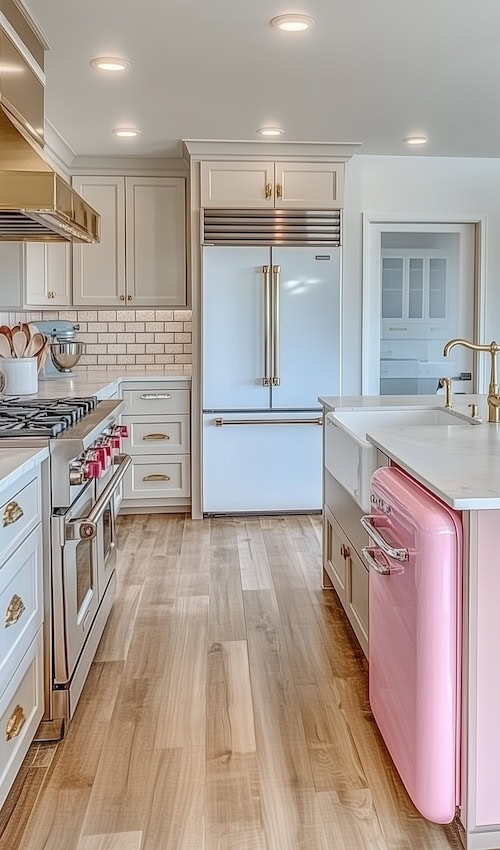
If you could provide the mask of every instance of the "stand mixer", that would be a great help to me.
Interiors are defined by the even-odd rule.
[[[52,379],[71,376],[72,370],[79,360],[84,350],[83,343],[76,341],[76,333],[79,329],[79,325],[63,320],[54,321],[37,321],[36,326],[49,340],[49,354],[39,374],[39,380]]]

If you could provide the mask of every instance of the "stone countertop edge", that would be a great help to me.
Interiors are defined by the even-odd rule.
[[[4,489],[14,484],[22,476],[42,463],[45,459],[49,457],[49,451],[48,447],[36,448],[8,448],[2,449],[0,440],[0,488]]]

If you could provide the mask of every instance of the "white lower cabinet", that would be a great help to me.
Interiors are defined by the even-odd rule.
[[[131,456],[133,463],[124,480],[122,509],[158,508],[177,510],[190,506],[191,491],[190,436],[190,381],[125,382],[122,387],[122,394],[125,404],[121,422],[128,427],[128,435],[123,444],[123,451]]]
[[[2,806],[34,736],[44,712],[43,597],[43,550],[41,516],[41,468],[37,467],[0,488],[0,807]]]
[[[335,590],[344,609],[355,634],[365,654],[368,655],[368,571],[360,555],[360,548],[365,542],[357,531],[355,524],[362,514],[346,492],[344,496],[337,491],[337,500],[341,503],[337,517],[342,519],[348,527],[352,524],[352,528],[356,537],[356,547],[330,508],[336,508],[335,504],[325,504],[323,508],[323,568]],[[327,498],[330,492],[325,488]]]

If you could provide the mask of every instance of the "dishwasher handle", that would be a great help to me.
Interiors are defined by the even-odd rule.
[[[404,573],[404,568],[401,564],[393,568],[387,561],[383,564],[377,559],[376,554],[378,553],[383,556],[383,551],[376,547],[363,547],[361,551],[362,556],[368,567],[377,573],[384,576],[400,574]]]
[[[406,562],[410,559],[408,549],[392,547],[383,537],[375,525],[376,517],[370,514],[362,516],[360,521],[362,526],[369,536],[386,556],[394,560],[401,562]]]

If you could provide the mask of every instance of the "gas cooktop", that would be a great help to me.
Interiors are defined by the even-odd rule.
[[[98,403],[95,396],[85,398],[67,398],[43,400],[39,399],[11,398],[0,401],[0,439],[4,437],[20,437],[27,436],[56,437],[95,409]]]

